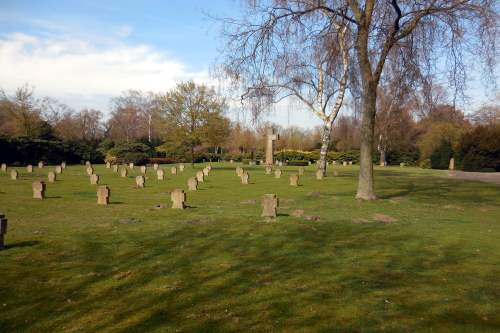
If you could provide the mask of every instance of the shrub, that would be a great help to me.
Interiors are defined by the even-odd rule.
[[[177,161],[171,158],[163,157],[157,157],[153,158],[149,158],[148,161],[151,164],[156,164],[154,163],[161,164],[170,164],[177,163]]]
[[[334,160],[341,163],[342,162],[346,161],[347,162],[351,161],[356,164],[359,162],[359,151],[353,150],[354,151],[336,152],[329,152],[327,155],[327,159],[330,161]]]
[[[291,160],[287,162],[287,165],[292,166],[307,166],[309,165],[309,161],[299,160]]]
[[[123,142],[115,144],[112,148],[107,151],[106,157],[106,161],[116,163],[128,163],[143,164],[147,163],[148,159],[153,152],[151,148],[143,143],[131,142]]]
[[[500,171],[500,125],[493,125],[489,126],[479,126],[469,133],[466,133],[461,139],[458,150],[458,156],[461,162],[462,169],[466,171],[480,171],[486,169],[492,169],[496,171]]]
[[[450,158],[453,156],[453,152],[451,144],[449,141],[443,140],[440,145],[430,156],[431,166],[434,169],[448,169],[449,165]]]
[[[418,162],[418,166],[425,169],[430,169],[431,167],[431,163],[430,159],[425,159],[423,160],[422,160]]]
[[[400,165],[400,163],[404,163],[407,165],[415,165],[419,158],[419,152],[416,150],[412,151],[392,151],[388,152],[386,156],[386,160],[389,165]]]

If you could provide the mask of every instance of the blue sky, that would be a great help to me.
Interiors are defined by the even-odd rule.
[[[210,67],[215,63],[221,43],[219,38],[220,26],[208,16],[228,17],[240,14],[241,0],[230,0],[196,1],[192,0],[102,1],[64,1],[46,0],[42,1],[2,0],[0,6],[0,88],[12,93],[16,88],[26,83],[36,86],[37,95],[54,97],[74,108],[93,107],[108,113],[110,98],[127,89],[137,89],[145,91],[166,91],[177,82],[190,79],[209,84],[216,84],[216,80],[210,77]],[[285,125],[289,124],[310,127],[320,123],[314,116],[283,104],[267,119]],[[475,84],[472,94],[475,100],[484,100],[480,86]],[[240,116],[240,120],[248,117]]]

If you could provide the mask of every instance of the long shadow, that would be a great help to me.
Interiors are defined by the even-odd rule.
[[[38,241],[24,241],[20,242],[14,243],[9,244],[8,241],[6,245],[5,245],[3,250],[6,250],[14,248],[19,248],[32,247],[40,244],[40,242]]]

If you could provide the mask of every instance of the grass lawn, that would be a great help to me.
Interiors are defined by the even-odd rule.
[[[165,165],[167,180],[157,181],[153,168],[148,168],[146,189],[134,189],[138,166],[124,179],[102,165],[96,166],[96,172],[111,189],[111,205],[96,205],[96,185],[90,185],[84,166],[69,166],[55,184],[47,183],[46,201],[32,200],[31,181],[44,178],[52,167],[38,168],[31,174],[19,167],[20,179],[12,181],[8,173],[0,173],[0,209],[8,218],[7,248],[0,252],[0,332],[363,332],[500,332],[500,185],[449,179],[447,173],[413,168],[376,168],[377,201],[367,203],[354,200],[358,167],[335,166],[340,175],[319,181],[314,178],[314,166],[308,167],[299,187],[289,187],[288,177],[296,167],[285,167],[281,180],[266,174],[261,167],[248,167],[251,185],[241,185],[234,171],[236,165],[215,163],[210,176],[197,192],[188,192],[188,209],[183,211],[154,207],[160,203],[170,207],[170,190],[180,187],[187,189],[187,179],[195,174],[189,165],[181,175],[173,176]],[[281,200],[277,222],[265,222],[261,217],[260,197],[266,193],[276,193]],[[303,217],[293,217],[292,211],[304,210]]]

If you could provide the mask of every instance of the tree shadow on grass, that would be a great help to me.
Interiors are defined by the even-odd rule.
[[[19,248],[32,247],[40,244],[40,242],[38,241],[25,241],[14,243],[10,243],[10,244],[6,241],[7,244],[5,245],[3,251],[14,248]],[[0,251],[2,251],[1,249]]]

